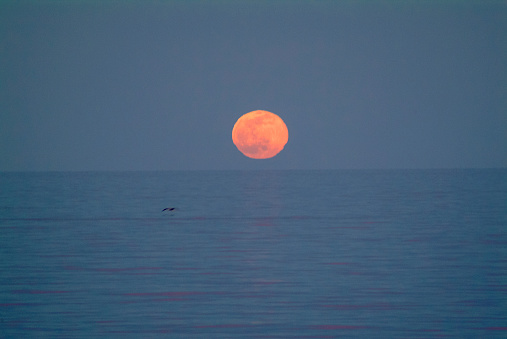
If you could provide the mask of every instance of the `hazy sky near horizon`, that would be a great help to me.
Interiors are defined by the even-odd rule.
[[[507,1],[113,1],[43,1],[1,1],[0,6],[0,170],[143,170],[407,168],[507,167]],[[232,143],[231,134],[234,123],[242,114],[259,109],[268,110],[280,116],[289,128],[289,142],[280,154],[269,160],[253,160],[242,155]]]

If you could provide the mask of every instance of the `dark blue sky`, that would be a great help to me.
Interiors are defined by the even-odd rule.
[[[507,167],[507,3],[503,1],[98,1],[1,1],[0,9],[0,170],[162,170],[185,169],[289,169]],[[243,114],[259,108],[278,114],[289,128],[289,143],[277,157],[266,160],[253,160],[242,155],[232,143],[231,132],[235,121]]]

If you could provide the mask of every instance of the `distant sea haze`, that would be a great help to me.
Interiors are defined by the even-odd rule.
[[[0,172],[0,336],[4,338],[94,338],[113,337],[150,338],[154,337],[239,338],[507,338],[507,169],[486,169],[474,170],[225,171],[157,172]]]

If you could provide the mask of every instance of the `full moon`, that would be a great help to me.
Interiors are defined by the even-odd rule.
[[[265,159],[275,157],[284,147],[288,140],[288,130],[282,119],[277,114],[262,110],[257,110],[245,114],[238,119],[233,128],[232,133],[232,139],[238,150],[248,157],[255,159]]]

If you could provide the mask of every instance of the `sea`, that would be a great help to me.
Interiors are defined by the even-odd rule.
[[[507,169],[446,169],[440,170],[200,171],[131,172],[0,172],[0,338],[507,338]]]

